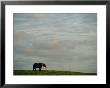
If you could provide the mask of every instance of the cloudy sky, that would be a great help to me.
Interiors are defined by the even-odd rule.
[[[18,13],[14,14],[14,62],[14,70],[24,70],[24,69],[28,70],[32,70],[32,67],[33,63],[42,62],[48,65],[46,69],[51,70],[63,70],[68,71],[87,72],[97,72],[97,14],[95,13],[44,13],[46,14],[40,13],[31,13],[33,14],[28,13],[22,14],[24,13]]]

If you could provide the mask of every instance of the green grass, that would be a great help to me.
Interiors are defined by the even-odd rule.
[[[98,75],[95,73],[86,73],[78,72],[64,71],[48,70],[37,71],[39,70],[35,71],[29,70],[14,70],[14,75]]]

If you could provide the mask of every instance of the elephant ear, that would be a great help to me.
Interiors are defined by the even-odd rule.
[[[47,67],[46,66],[43,62],[42,65],[43,67]]]
[[[43,63],[40,64],[43,66]]]

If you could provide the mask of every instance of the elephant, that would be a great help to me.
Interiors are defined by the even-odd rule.
[[[36,68],[39,68],[39,71],[41,71],[42,67],[46,67],[46,64],[42,63],[34,63],[33,66],[33,72],[35,70],[36,72]]]

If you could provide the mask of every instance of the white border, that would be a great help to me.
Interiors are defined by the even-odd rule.
[[[5,29],[6,33],[5,40],[6,44],[5,55],[6,58],[5,63],[5,68],[6,74],[5,72],[6,79],[5,77],[6,84],[106,84],[106,6],[104,5],[19,5],[6,5],[5,14],[6,12],[5,18],[6,16],[5,23]],[[97,71],[98,75],[96,76],[13,76],[13,13],[97,13],[97,18],[98,22],[97,33],[98,33],[97,38]]]

